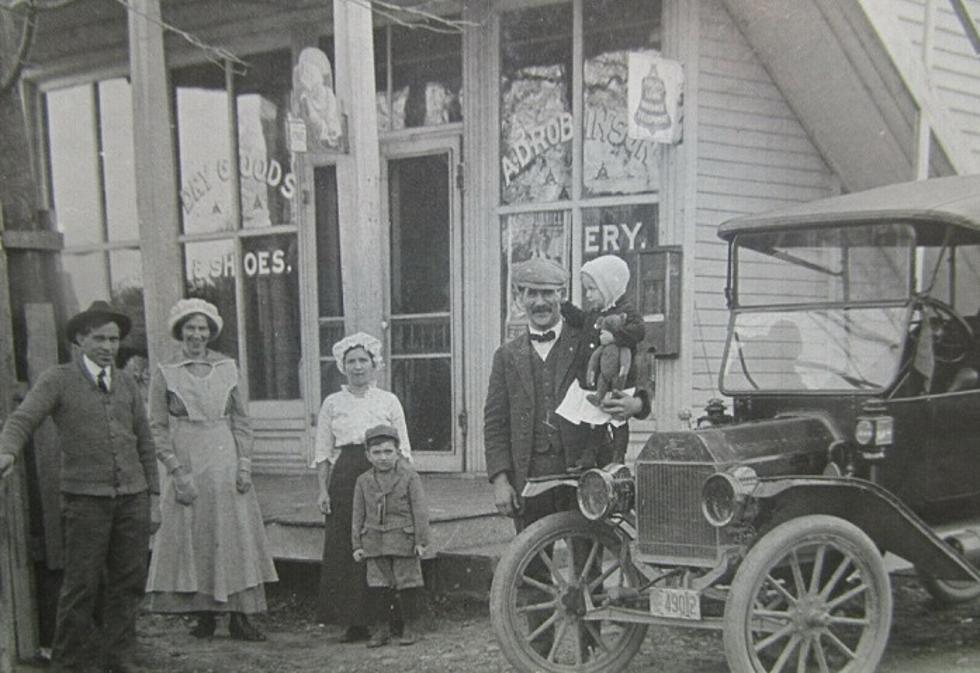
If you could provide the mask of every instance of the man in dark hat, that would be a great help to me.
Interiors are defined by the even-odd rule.
[[[42,374],[18,408],[9,416],[0,436],[0,480],[10,473],[16,457],[41,422],[49,415],[57,426],[61,456],[61,480],[65,565],[53,645],[53,662],[60,670],[81,671],[94,670],[84,656],[92,639],[93,612],[103,573],[106,578],[102,638],[107,654],[106,670],[122,673],[134,669],[131,659],[135,631],[134,624],[145,588],[150,522],[149,492],[159,491],[155,451],[140,391],[135,379],[114,367],[120,340],[129,332],[131,320],[104,301],[96,301],[85,311],[69,319],[66,329],[68,339],[77,346],[74,361],[50,368]]]

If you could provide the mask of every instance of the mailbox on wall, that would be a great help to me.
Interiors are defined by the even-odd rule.
[[[632,265],[631,274],[634,280],[634,306],[643,317],[646,327],[646,336],[639,348],[640,353],[654,350],[655,358],[676,357],[679,353],[680,339],[682,252],[680,246],[661,246],[636,251]]]

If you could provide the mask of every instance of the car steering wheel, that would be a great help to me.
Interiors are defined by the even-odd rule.
[[[951,306],[933,297],[923,296],[920,300],[922,318],[911,323],[911,328],[913,332],[921,334],[921,328],[926,306],[932,308],[936,315],[927,317],[932,321],[933,349],[934,358],[938,362],[946,364],[954,364],[962,361],[973,348],[974,336],[972,328]]]

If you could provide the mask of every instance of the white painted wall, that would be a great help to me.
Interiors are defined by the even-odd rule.
[[[980,166],[980,58],[976,54],[948,0],[934,0],[936,9],[930,72],[932,84],[971,150],[976,166]],[[889,4],[894,10],[916,55],[921,53],[922,48],[927,0],[895,0]],[[975,19],[980,16],[980,0],[965,0]]]
[[[808,137],[805,130],[719,0],[702,0],[700,14],[697,187],[695,264],[692,351],[693,362],[692,397],[694,417],[701,415],[700,405],[717,394],[717,380],[723,349],[728,315],[723,296],[726,268],[726,245],[716,235],[717,226],[732,217],[832,195],[836,189],[834,176]]]

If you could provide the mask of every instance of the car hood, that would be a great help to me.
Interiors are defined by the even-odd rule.
[[[761,476],[774,476],[784,474],[820,474],[829,462],[831,447],[841,439],[829,420],[818,415],[781,418],[681,432],[660,432],[652,433],[636,462],[714,463],[719,471],[735,465],[749,465]]]

